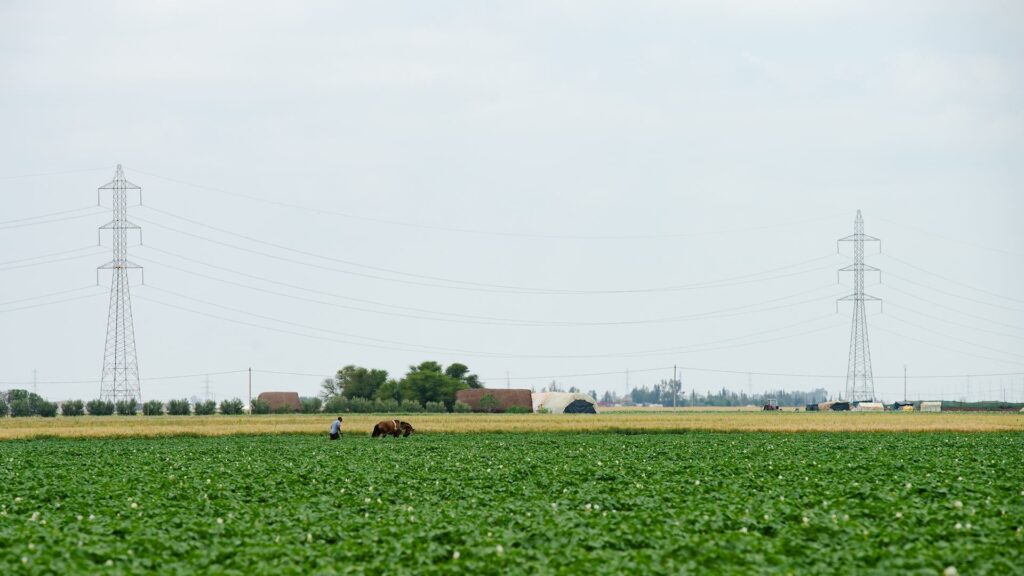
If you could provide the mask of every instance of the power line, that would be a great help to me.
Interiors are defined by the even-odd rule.
[[[450,283],[440,284],[386,277],[319,265],[240,246],[182,230],[142,218],[137,219],[148,224],[187,236],[234,249],[294,264],[355,276],[390,282],[429,287],[483,292],[558,295],[615,294],[665,292],[724,287],[762,282],[795,276],[826,269],[832,265],[790,273],[758,278],[778,271],[801,266],[826,259],[834,259],[835,255],[831,254],[761,272],[712,281],[661,287],[599,290],[585,289],[554,289],[495,284],[437,277],[366,265],[342,259],[293,248],[225,230],[149,207],[151,209],[205,228],[290,252],[341,264],[415,278]]]
[[[922,326],[900,318],[889,313],[885,316],[897,321],[919,329],[927,331],[931,334],[935,334],[957,342],[974,346],[1002,354],[1024,358],[1024,355],[995,348],[990,347],[985,345],[951,336]]]
[[[950,283],[986,294],[995,297],[1020,303],[1024,303],[1024,299],[1016,298],[996,293],[961,282],[938,274],[927,270],[894,256],[890,253],[885,253],[884,256],[897,262],[921,272],[931,275]]]
[[[685,346],[650,350],[594,354],[517,354],[449,348],[433,347],[342,332],[330,329],[320,328],[234,308],[158,288],[150,284],[148,288],[182,298],[247,316],[309,330],[369,341],[374,344],[321,337],[252,323],[208,313],[150,298],[138,297],[162,305],[222,320],[308,338],[383,349],[407,351],[422,353],[427,352],[498,358],[577,359],[654,356],[687,353],[696,353],[743,347],[790,338],[837,327],[838,323],[808,331],[776,338],[722,347],[707,348],[703,347],[741,340],[769,333],[776,332],[819,321],[832,315],[812,319],[786,326],[722,340],[693,344]]]
[[[1007,364],[1017,365],[1019,366],[1024,365],[1024,363],[970,353],[958,348],[953,348],[941,345],[904,334],[900,332],[888,329],[875,325],[875,329],[902,338],[920,343],[932,347],[976,358]]]
[[[96,293],[49,302],[0,310],[0,313],[5,313],[30,309],[53,305],[63,303],[96,297],[102,294],[98,292]]]
[[[57,171],[50,172],[15,175],[0,176],[0,180],[6,180],[26,178],[37,177],[44,177],[79,173],[99,171],[109,169],[106,167],[102,168],[92,168]]]
[[[94,205],[87,206],[68,210],[57,211],[39,215],[31,216],[8,220],[0,221],[0,226],[27,221],[66,215],[69,214],[85,211],[91,211],[97,214],[99,213]]]
[[[328,215],[383,224],[456,233],[490,236],[544,239],[571,240],[625,240],[698,237],[702,236],[732,234],[792,226],[837,218],[843,214],[824,215],[796,221],[725,230],[681,233],[606,235],[576,235],[510,232],[481,229],[475,229],[411,222],[384,218],[365,216],[344,212],[267,199],[208,186],[196,184],[178,179],[163,176],[133,168],[137,172],[153,177],[202,190],[206,190],[276,206],[305,211],[321,215]]]
[[[43,299],[59,295],[87,290],[92,290],[96,288],[96,286],[91,284],[86,286],[38,295],[5,302],[0,302],[0,307],[34,300]]]
[[[0,262],[0,266],[3,266],[11,264],[15,264],[58,256],[80,252],[87,250],[91,250],[96,251],[97,246],[91,245],[88,246],[62,251],[43,254],[36,256]]]
[[[62,217],[49,219],[32,222],[25,222],[0,226],[0,230],[6,230],[53,223],[60,222],[89,217],[93,217],[98,215],[102,212],[97,211],[95,212],[73,215]]]
[[[999,326],[1012,329],[1019,330],[1019,326],[1004,323],[966,312],[960,309],[944,305],[921,297],[911,292],[905,291],[888,283],[887,289],[896,291],[912,298],[931,305],[960,314],[964,316]]]
[[[931,315],[903,305],[895,304],[897,308],[905,310],[917,315],[934,320],[957,326],[988,333],[1008,338],[1019,339],[1024,340],[1024,336],[1010,334],[976,326],[958,322],[940,317]],[[892,307],[894,304],[890,303]]]
[[[888,276],[894,277],[902,281],[934,291],[952,297],[984,305],[1017,312],[1024,312],[1024,309],[992,303],[965,296],[946,291],[927,284],[908,279],[890,272],[889,271]]]
[[[8,266],[0,268],[0,272],[5,271],[32,267],[62,262],[96,256],[103,251],[96,251],[78,255],[37,262],[33,262],[21,264],[20,265]]]
[[[157,381],[179,379],[207,376],[228,375],[248,372],[246,368],[238,370],[233,370],[214,372],[205,372],[188,374],[161,376],[147,377],[146,381]],[[54,384],[99,384],[101,380],[71,379],[57,380],[38,381],[39,384],[47,385]],[[0,385],[24,385],[28,382],[8,381],[3,381]]]
[[[884,218],[879,219],[883,221],[901,227],[937,238],[974,248],[990,251],[1002,253],[1018,257],[1024,257],[1024,254],[1000,248],[994,248],[966,241],[956,238],[952,238],[923,229],[918,227],[900,223],[895,221]]]
[[[281,282],[263,277],[200,262],[151,247],[149,249],[154,250],[246,277],[298,290],[340,299],[367,302],[374,305],[409,310],[438,315],[437,317],[376,310],[324,301],[266,289],[240,282],[236,282],[186,269],[148,258],[136,259],[191,275],[254,291],[301,301],[344,309],[388,316],[454,323],[481,325],[536,327],[584,327],[638,325],[712,319],[737,316],[784,309],[825,300],[831,300],[832,296],[809,299],[788,304],[750,310],[755,307],[785,300],[822,290],[832,286],[825,286],[796,294],[747,305],[702,313],[637,320],[605,321],[545,321],[499,318],[426,310],[388,304],[343,296],[338,294]]]

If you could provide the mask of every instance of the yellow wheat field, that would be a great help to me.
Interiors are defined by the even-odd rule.
[[[414,414],[396,416],[412,423],[418,432],[435,433],[518,432],[657,431],[708,430],[715,431],[831,432],[913,432],[946,431],[965,432],[1024,431],[1024,413],[899,413],[709,412],[632,411],[603,413],[595,415],[513,414]],[[241,435],[297,433],[326,433],[334,415],[196,416],[135,416],[31,418],[0,418],[0,439],[47,437],[82,438],[187,435]],[[344,416],[343,434],[368,435],[377,421],[394,417],[389,415],[349,414]]]

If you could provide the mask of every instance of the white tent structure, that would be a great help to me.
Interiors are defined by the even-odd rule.
[[[581,393],[543,392],[532,394],[532,400],[534,413],[545,409],[551,413],[597,413],[597,403],[591,396]]]

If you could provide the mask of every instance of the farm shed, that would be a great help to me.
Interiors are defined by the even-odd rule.
[[[920,412],[940,412],[942,407],[942,403],[938,401],[923,401],[920,405]]]
[[[866,411],[879,412],[884,411],[884,404],[877,402],[861,402],[852,408],[853,411]]]
[[[301,403],[297,392],[263,392],[258,395],[257,399],[265,401],[270,405],[271,409],[275,411],[284,406],[290,407],[295,412],[301,411]]]
[[[552,413],[582,413],[597,414],[597,402],[587,394],[579,393],[545,392],[532,393],[532,405],[535,412],[545,409]]]
[[[835,402],[831,403],[829,409],[833,411],[848,411],[852,408],[850,402],[841,401],[839,402]]]
[[[516,407],[532,411],[533,408],[530,389],[500,389],[475,388],[457,391],[455,401],[464,403],[470,406],[474,412],[505,412],[511,408]],[[488,395],[495,399],[496,405],[490,410],[481,405],[481,400]]]

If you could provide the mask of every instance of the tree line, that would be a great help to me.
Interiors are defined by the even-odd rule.
[[[326,379],[321,384],[320,398],[324,401],[324,409],[328,412],[367,411],[454,411],[463,407],[456,407],[456,392],[471,388],[482,388],[483,384],[477,375],[471,373],[466,365],[454,362],[446,367],[435,361],[426,361],[410,367],[401,379],[390,378],[386,370],[348,365],[338,370],[334,377]],[[379,406],[380,410],[362,409],[370,405]]]
[[[770,400],[775,400],[780,406],[797,406],[828,401],[830,397],[827,390],[819,388],[808,391],[794,391],[778,390],[754,394],[731,391],[725,388],[717,391],[707,391],[702,394],[693,389],[684,391],[679,380],[668,379],[652,386],[634,387],[627,397],[617,397],[608,391],[600,398],[603,403],[659,404],[672,407],[674,399],[676,406],[717,406],[724,407],[766,404]]]

